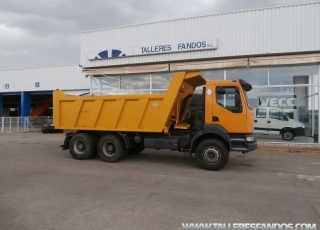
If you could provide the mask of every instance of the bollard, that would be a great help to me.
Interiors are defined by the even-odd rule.
[[[318,133],[314,133],[314,143],[318,143]]]

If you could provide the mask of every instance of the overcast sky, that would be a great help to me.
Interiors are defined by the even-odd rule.
[[[34,68],[39,68],[51,66],[62,66],[74,64],[80,64],[80,36],[81,32],[99,29],[173,19],[214,14],[235,11],[285,5],[298,4],[319,1],[305,0],[102,0],[31,0],[27,1],[23,0],[0,0],[0,70]]]

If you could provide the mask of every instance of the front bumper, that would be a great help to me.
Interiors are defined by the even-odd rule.
[[[238,151],[244,153],[248,152],[253,151],[257,148],[257,140],[254,136],[250,135],[242,135],[242,137],[238,135],[236,136],[230,136],[230,151]],[[250,139],[250,141],[247,140]]]
[[[248,152],[253,151],[256,149],[257,149],[257,142],[256,138],[254,137],[255,140],[252,142],[247,142]]]
[[[294,128],[295,136],[305,136],[305,128],[299,127],[298,128]]]

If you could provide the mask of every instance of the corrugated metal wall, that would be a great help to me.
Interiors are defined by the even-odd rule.
[[[34,69],[11,70],[5,71],[0,71],[0,93],[16,92],[25,91],[40,91],[60,89],[63,90],[72,90],[89,89],[90,85],[90,80],[83,75],[81,68],[77,65],[70,65],[72,66],[53,67]]]
[[[320,50],[320,2],[289,6],[260,9],[198,17],[136,25],[108,29],[95,31],[84,32],[81,36],[81,63],[84,68],[91,67],[134,64],[141,63],[151,63],[209,58],[227,57],[247,55],[258,55],[284,53],[296,53]],[[173,53],[167,53],[95,60],[88,60],[88,52],[99,52],[108,49],[118,49],[130,47],[136,47],[168,43],[192,41],[213,38],[218,38],[218,45],[216,50],[207,50]]]

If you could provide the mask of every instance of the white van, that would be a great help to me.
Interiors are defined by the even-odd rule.
[[[303,123],[294,120],[289,118],[284,111],[278,108],[270,107],[254,107],[254,133],[259,134],[265,134],[282,135],[283,140],[292,140],[296,136],[305,136],[305,127]]]

